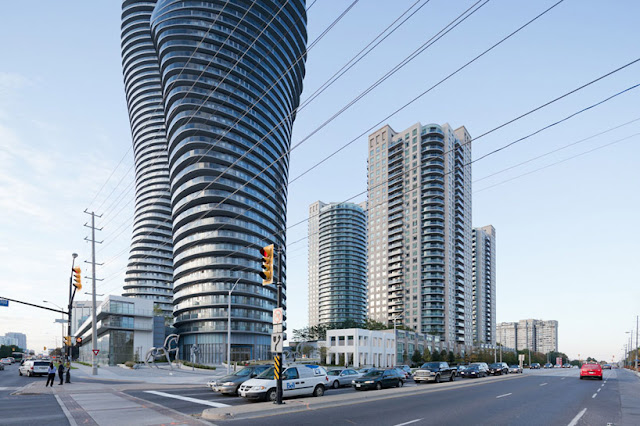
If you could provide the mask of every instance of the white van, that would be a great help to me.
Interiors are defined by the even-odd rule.
[[[290,365],[284,371],[282,377],[283,398],[311,395],[316,396],[323,396],[326,387],[329,385],[329,379],[326,371],[322,366],[315,365],[298,364],[300,365]],[[276,395],[277,381],[274,377],[274,368],[272,367],[255,377],[245,382],[239,387],[239,395],[249,399],[259,399],[267,401],[276,401]]]
[[[25,375],[29,377],[43,375],[47,375],[48,373],[49,362],[40,360],[26,360],[19,368],[19,376]]]

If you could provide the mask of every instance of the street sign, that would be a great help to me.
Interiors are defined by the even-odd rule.
[[[97,356],[100,351],[99,349],[93,349],[92,351],[95,357],[96,356]]]
[[[4,299],[0,299],[0,306],[8,307],[9,305],[9,300]]]
[[[282,324],[283,320],[283,308],[276,308],[274,309],[273,310],[273,320],[272,324],[276,325],[277,324]]]
[[[274,333],[272,334],[271,345],[271,352],[274,353],[281,353],[283,350],[283,337],[282,333]]]
[[[66,319],[55,319],[54,322],[59,323],[68,323],[68,320]]]

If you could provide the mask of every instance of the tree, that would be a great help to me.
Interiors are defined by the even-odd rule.
[[[448,351],[447,353],[446,349],[442,349],[440,353],[440,361],[446,361],[448,356]]]
[[[453,364],[455,361],[455,356],[453,351],[451,350],[449,350],[448,355],[448,363]]]
[[[308,345],[303,345],[301,351],[304,356],[308,358],[309,358],[314,349],[310,344],[306,344]]]
[[[414,365],[418,365],[420,364],[422,360],[422,356],[419,351],[419,350],[415,349],[413,354],[411,358],[411,360]]]
[[[321,347],[320,348],[320,360],[321,364],[324,364],[326,361],[328,350],[328,348],[324,346],[323,346]]]
[[[429,348],[427,347],[426,346],[422,355],[422,361],[426,363],[426,362],[430,362],[432,359],[431,352]]]
[[[434,350],[431,356],[431,360],[434,361],[441,361],[440,352],[434,349]]]

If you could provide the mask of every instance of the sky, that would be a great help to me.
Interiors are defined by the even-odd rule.
[[[0,41],[0,296],[51,306],[66,304],[72,252],[87,276],[91,255],[85,209],[100,214],[97,251],[98,294],[121,294],[133,218],[133,162],[130,130],[123,87],[120,52],[120,1],[80,2],[35,1],[4,3]],[[593,1],[566,0],[545,15],[401,111],[390,114],[555,3],[550,1],[519,2],[492,0],[320,130],[316,129],[475,2],[431,0],[403,25],[296,116],[292,144],[316,132],[291,153],[290,176],[292,180],[350,141],[355,142],[289,185],[288,206],[288,328],[292,330],[307,325],[307,224],[293,225],[308,218],[308,206],[315,201],[364,201],[364,196],[353,197],[366,189],[366,135],[386,123],[399,132],[417,122],[464,125],[474,138],[640,57],[639,3],[631,0]],[[473,226],[494,225],[497,235],[497,322],[530,318],[559,321],[559,350],[574,358],[619,359],[640,311],[640,287],[636,269],[639,254],[640,168],[640,102],[635,88],[473,164]],[[302,102],[416,1],[360,0],[308,53]],[[472,142],[475,159],[640,83],[639,62]],[[61,332],[56,313],[12,303],[0,309],[0,332],[26,332],[30,349],[59,345]],[[308,12],[309,42],[314,41],[353,1],[317,0]],[[90,282],[87,278],[77,300],[89,300]]]

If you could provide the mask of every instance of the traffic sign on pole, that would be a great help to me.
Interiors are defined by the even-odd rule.
[[[96,356],[97,356],[100,351],[99,349],[93,349],[92,351],[95,357]]]
[[[277,308],[273,309],[273,320],[272,324],[274,325],[278,324],[282,324],[283,320],[283,308],[279,307],[281,308]]]
[[[283,337],[282,333],[274,333],[272,334],[271,345],[271,352],[274,353],[278,353],[282,352],[283,348]]]

